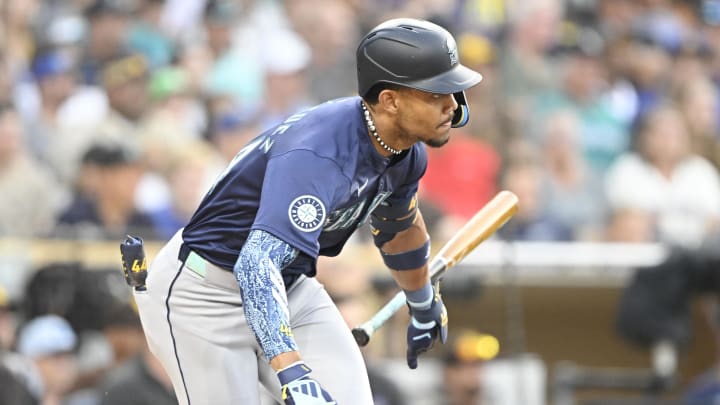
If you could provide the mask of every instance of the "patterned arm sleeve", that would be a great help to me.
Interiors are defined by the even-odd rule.
[[[254,230],[250,233],[234,267],[234,273],[240,288],[246,320],[263,350],[268,361],[281,353],[298,350],[290,326],[289,312],[286,292],[281,270],[296,258],[298,250],[269,233],[261,230]]]

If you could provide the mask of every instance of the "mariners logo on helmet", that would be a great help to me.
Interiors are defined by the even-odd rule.
[[[317,197],[310,195],[305,195],[298,197],[291,202],[288,212],[289,217],[295,227],[304,232],[311,232],[316,230],[324,223],[326,212],[324,205]]]
[[[450,37],[447,38],[447,43],[448,53],[450,58],[450,62],[451,66],[453,66],[457,64],[459,60],[458,55],[457,47],[456,43],[454,39]]]

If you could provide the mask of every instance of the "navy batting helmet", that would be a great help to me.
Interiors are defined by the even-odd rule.
[[[379,83],[390,83],[439,94],[453,94],[458,104],[452,123],[452,127],[460,127],[468,123],[469,111],[464,91],[480,82],[483,78],[480,74],[460,64],[455,40],[447,30],[431,22],[406,18],[388,20],[372,29],[361,41],[356,52],[359,95],[365,97],[373,86]]]

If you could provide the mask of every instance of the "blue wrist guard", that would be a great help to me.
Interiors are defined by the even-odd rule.
[[[420,289],[411,291],[407,290],[404,291],[408,305],[413,309],[424,310],[430,308],[432,301],[434,297],[434,293],[433,288],[430,282],[428,282]]]

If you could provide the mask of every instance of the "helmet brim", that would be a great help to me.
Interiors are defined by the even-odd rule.
[[[409,87],[433,93],[442,94],[452,94],[464,91],[478,84],[483,78],[481,74],[458,63],[457,65],[450,70],[439,75],[405,84]]]

